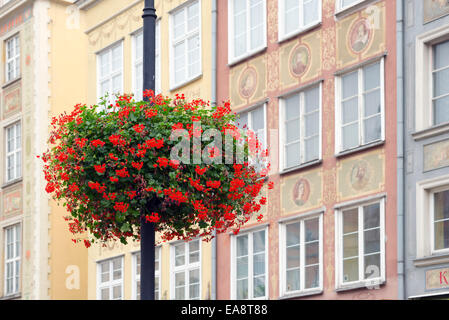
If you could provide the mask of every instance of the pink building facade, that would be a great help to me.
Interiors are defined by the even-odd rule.
[[[396,35],[396,1],[322,0],[219,0],[217,10],[218,27],[217,46],[217,103],[230,99],[233,110],[240,114],[240,123],[254,130],[270,150],[272,169],[268,180],[275,183],[274,190],[265,190],[268,201],[262,222],[250,220],[238,235],[222,234],[217,237],[217,299],[398,299],[397,252],[397,180]]]

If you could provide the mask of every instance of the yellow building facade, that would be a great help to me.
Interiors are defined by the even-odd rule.
[[[143,25],[142,16],[145,1],[103,0],[101,1],[79,1],[75,3],[79,11],[81,29],[85,37],[82,47],[87,49],[80,61],[87,61],[87,72],[82,82],[86,84],[87,104],[94,104],[106,93],[133,93],[137,99],[142,96],[142,52],[143,42],[142,29]],[[211,99],[212,64],[211,38],[211,5],[209,1],[200,0],[190,1],[181,0],[165,1],[155,1],[157,18],[156,31],[156,91],[173,98],[176,93],[183,93],[189,98]],[[156,279],[157,286],[156,298],[161,299],[213,299],[212,268],[212,244],[198,240],[190,243],[180,242],[164,243],[157,248]],[[109,243],[104,246],[94,244],[87,252],[87,299],[139,299],[140,244],[132,242],[126,246],[120,243]]]

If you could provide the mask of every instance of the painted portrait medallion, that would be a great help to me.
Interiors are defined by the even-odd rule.
[[[299,206],[303,206],[309,199],[310,195],[310,184],[308,180],[303,178],[300,178],[296,183],[293,189],[293,193],[292,195],[294,203]]]
[[[249,99],[255,92],[257,85],[257,73],[255,69],[251,67],[247,67],[242,73],[239,80],[239,91],[240,95],[246,99]]]
[[[366,49],[372,37],[372,33],[373,33],[368,20],[363,18],[354,23],[350,29],[349,34],[349,46],[351,50],[355,53],[359,53]]]
[[[309,65],[310,59],[310,53],[308,48],[304,45],[300,45],[293,49],[293,50],[290,56],[289,65],[290,72],[291,72],[293,76],[299,77],[303,75],[306,71]]]
[[[367,162],[363,160],[362,160],[358,162],[352,167],[350,180],[352,188],[356,190],[360,190],[364,188],[365,188],[368,183],[370,178],[370,174],[369,167]]]

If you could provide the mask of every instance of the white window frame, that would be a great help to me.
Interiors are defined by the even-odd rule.
[[[386,266],[385,242],[386,237],[385,230],[385,205],[386,201],[384,196],[369,200],[361,200],[346,206],[342,206],[335,210],[335,223],[336,227],[335,231],[335,253],[336,273],[335,281],[336,289],[349,289],[361,287],[371,288],[379,285],[385,283],[386,275]],[[364,230],[363,207],[375,204],[380,204],[380,277],[371,277],[365,278],[365,270],[360,266],[364,264]],[[359,280],[348,282],[343,282],[343,215],[343,211],[346,211],[358,208],[358,242]]]
[[[319,84],[311,85],[300,89],[291,94],[284,96],[279,99],[279,126],[280,130],[279,137],[280,141],[279,145],[280,151],[279,149],[280,170],[281,172],[285,171],[306,165],[309,163],[314,163],[322,159],[322,88],[322,83],[320,80]],[[285,100],[295,95],[300,95],[300,140],[300,164],[292,167],[287,167],[285,163],[286,156],[285,151],[285,143],[286,137],[285,128],[286,130],[285,121]],[[318,158],[313,160],[305,161],[305,141],[304,137],[305,127],[305,92],[316,87],[319,86],[319,135]]]
[[[97,300],[101,300],[101,289],[105,288],[109,288],[109,296],[111,301],[113,296],[113,287],[119,284],[121,285],[121,300],[125,300],[124,293],[124,272],[125,268],[124,261],[124,255],[118,256],[99,261],[97,261],[96,269],[97,273],[96,272],[97,282]],[[121,278],[113,281],[113,261],[120,258],[121,262]],[[101,264],[106,262],[109,263],[109,281],[104,283],[101,282]]]
[[[234,64],[263,50],[267,47],[267,16],[266,1],[268,0],[263,0],[263,13],[264,11],[263,20],[263,28],[264,32],[263,37],[263,44],[259,47],[255,48],[244,53],[239,56],[234,56],[234,15],[233,0],[228,0],[228,64]],[[249,20],[250,13],[248,9],[247,14],[247,20],[246,18],[248,35],[247,40],[247,48],[250,48],[250,44],[251,40],[250,35],[250,18]],[[239,0],[242,1],[247,1],[247,7],[249,7],[249,0]]]
[[[194,239],[188,242],[178,241],[170,244],[170,268],[170,299],[175,301],[176,297],[175,278],[176,273],[184,272],[185,278],[185,288],[184,299],[187,300],[196,300],[191,298],[190,297],[190,291],[189,293],[190,281],[189,272],[192,270],[199,269],[199,295],[198,300],[202,300],[202,281],[203,283],[202,274],[202,243],[201,239]],[[187,264],[190,254],[190,250],[189,246],[192,241],[199,241],[199,258],[198,262],[190,263],[190,260]],[[184,255],[185,259],[184,261],[184,265],[180,266],[175,266],[175,246],[179,245],[184,245]]]
[[[100,103],[101,93],[101,82],[108,80],[110,81],[110,90],[112,86],[112,79],[117,75],[121,74],[121,90],[120,94],[122,94],[124,90],[124,40],[120,40],[97,52],[96,57],[97,69],[96,67],[97,73],[97,99]],[[101,56],[105,54],[112,54],[112,50],[116,48],[116,47],[120,47],[121,53],[121,62],[120,69],[114,72],[109,74],[106,77],[100,78],[101,70]],[[109,97],[108,104],[112,104],[114,100],[115,102],[115,97],[113,92],[109,92]],[[112,55],[111,57],[111,66],[112,64]],[[99,110],[100,108],[96,109]]]
[[[337,155],[341,153],[349,153],[363,147],[379,143],[385,141],[385,69],[384,58],[382,58],[356,67],[344,73],[337,75],[335,83],[335,126],[336,130],[335,135],[335,148]],[[368,142],[364,142],[365,138],[364,125],[364,116],[365,100],[364,102],[363,68],[373,65],[379,63],[380,65],[380,92],[381,114],[381,137],[376,140]],[[341,122],[342,114],[342,97],[341,93],[342,87],[342,77],[355,71],[358,71],[358,109],[359,115],[358,120],[359,143],[357,146],[346,149],[343,148],[342,120]]]
[[[20,77],[21,73],[21,51],[20,34],[18,33],[4,41],[5,49],[5,82],[7,83],[12,81]],[[8,44],[13,41],[13,53],[12,57],[9,56],[8,51]],[[8,74],[8,66],[11,62],[13,66],[13,73],[10,79]]]
[[[445,175],[439,177],[422,181],[416,184],[416,255],[417,259],[429,257],[449,254],[449,249],[434,250],[434,246],[434,213],[433,209],[434,203],[434,199],[433,195],[438,192],[449,190],[449,175]]]
[[[132,253],[132,299],[134,300],[138,300],[138,292],[140,292],[140,288],[137,284],[138,280],[140,282],[141,277],[140,272],[137,275],[137,257],[140,256],[140,251],[137,251]],[[161,277],[160,279],[161,261],[161,246],[157,246],[156,248],[155,246],[155,253],[158,258],[158,259],[154,260],[159,262],[159,268],[155,270],[155,278],[159,278],[159,290],[156,295],[156,289],[155,292],[155,300],[160,300],[161,282],[160,283]]]
[[[183,86],[195,80],[202,75],[202,51],[203,47],[202,42],[202,0],[191,0],[186,2],[172,10],[169,14],[169,44],[170,48],[169,53],[170,81],[170,90],[174,90]],[[185,10],[186,12],[186,29],[187,27],[187,8],[195,2],[199,3],[198,4],[198,8],[199,22],[197,29],[184,34],[185,35],[181,37],[174,42],[174,25],[173,16],[180,11]],[[174,52],[174,48],[176,44],[183,41],[185,42],[185,48],[186,52],[185,59],[186,71],[185,69],[186,75],[185,80],[178,83],[175,82]],[[187,40],[195,36],[198,34],[199,40],[199,69],[198,74],[188,75],[188,60],[189,58],[187,44]]]
[[[442,26],[444,27],[434,29],[421,35],[417,36],[415,43],[416,43],[415,62],[415,82],[416,88],[420,88],[423,90],[415,90],[415,103],[416,107],[415,114],[415,130],[418,132],[430,128],[444,126],[449,127],[448,123],[434,125],[433,102],[433,80],[432,76],[433,66],[433,46],[439,43],[444,42],[449,40],[449,25]],[[429,136],[433,134],[433,132],[429,132]]]
[[[4,295],[7,296],[15,295],[19,293],[21,289],[21,285],[22,259],[22,226],[20,222],[5,227],[3,228],[4,236],[4,291]],[[13,229],[13,240],[12,244],[14,253],[16,252],[18,247],[19,254],[9,259],[7,257],[8,248],[7,235],[8,229]],[[13,264],[13,291],[8,292],[7,281],[7,264],[11,263]],[[17,274],[16,265],[17,261],[19,264],[19,274]],[[19,240],[17,237],[17,233],[19,233]]]
[[[278,30],[279,33],[278,40],[281,41],[285,40],[310,29],[320,24],[322,20],[322,0],[311,0],[314,1],[318,1],[319,5],[318,6],[318,19],[312,22],[307,25],[304,25],[304,14],[299,17],[300,21],[300,25],[298,29],[291,31],[288,33],[285,32],[285,20],[284,16],[285,12],[285,0],[278,0],[278,19],[279,23]],[[309,0],[296,0],[301,3],[299,5],[300,11],[303,12],[304,2]]]
[[[231,277],[230,275],[231,300],[237,300],[236,287],[236,270],[237,266],[236,262],[237,242],[237,238],[240,236],[244,236],[248,235],[248,300],[265,300],[269,299],[269,257],[268,253],[269,249],[268,226],[258,227],[252,228],[245,230],[240,231],[239,235],[231,235]],[[253,234],[260,231],[265,231],[265,296],[261,297],[254,298],[253,295],[253,257],[253,240]]]
[[[5,182],[9,182],[17,180],[22,177],[22,162],[23,164],[22,157],[22,125],[20,120],[4,127],[5,140],[5,159],[4,157],[5,165]],[[14,150],[8,153],[8,130],[13,127],[13,135],[14,135],[13,139],[16,145]],[[12,155],[14,156],[13,177],[11,178],[8,177],[8,157]],[[17,148],[17,137],[20,141],[19,143],[21,147]],[[20,162],[19,170],[17,170],[18,165],[17,164],[17,158]],[[19,136],[16,134],[19,133]]]
[[[280,275],[279,279],[280,297],[285,297],[289,296],[313,294],[323,291],[323,284],[324,280],[323,275],[323,212],[320,213],[304,214],[279,222],[279,257]],[[306,221],[315,219],[319,220],[319,287],[305,289],[305,252],[304,248],[305,240],[305,234],[304,230]],[[287,291],[286,284],[286,247],[287,225],[296,223],[300,222],[300,284],[301,290]]]

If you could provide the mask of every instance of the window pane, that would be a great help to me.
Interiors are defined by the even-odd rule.
[[[300,164],[300,144],[299,142],[286,146],[286,167],[292,167]]]
[[[250,4],[251,8],[250,16],[251,40],[251,49],[255,49],[263,45],[264,28],[263,21],[264,17],[263,6],[263,1],[255,0],[251,0],[252,3]]]
[[[199,299],[200,295],[200,286],[199,284],[189,285],[189,299]]]
[[[179,272],[175,274],[175,287],[178,287],[185,286],[185,273],[183,272]]]
[[[316,87],[305,91],[304,96],[305,94],[305,109],[306,113],[311,113],[309,112],[315,111],[319,109],[319,94],[320,92],[319,87]]]
[[[379,228],[366,231],[364,233],[364,253],[367,254],[373,253],[380,252],[380,229]]]
[[[319,240],[319,219],[317,218],[315,219],[305,220],[305,241],[307,242]]]
[[[380,254],[375,254],[373,255],[369,255],[364,257],[365,268],[364,273],[365,275],[365,279],[369,279],[376,278],[380,277],[381,273],[380,272]]]
[[[351,73],[350,73],[342,77],[342,98],[345,99],[354,96],[358,94],[358,72],[356,71]]]
[[[243,130],[248,128],[248,114],[246,111],[245,113],[241,113],[239,114],[239,118],[236,120],[238,121],[237,124],[238,127]]]
[[[260,107],[251,112],[252,120],[252,130],[257,131],[265,128],[264,113],[264,108],[262,107]]]
[[[199,269],[194,269],[189,272],[189,284],[198,284],[200,281],[200,276]]]
[[[377,88],[380,86],[380,63],[375,63],[377,64],[370,65],[363,68],[364,80],[364,91],[368,91],[372,89]]]
[[[435,245],[435,250],[438,250],[445,249],[449,248],[449,220],[442,220],[444,221],[436,222],[434,225],[435,241],[434,239]]]
[[[286,143],[288,143],[296,141],[300,139],[300,120],[298,119],[287,122],[285,125],[286,129]]]
[[[310,266],[305,268],[305,288],[307,289],[312,288],[319,287],[319,266],[317,265],[315,266]]]
[[[360,0],[341,0],[341,8],[347,7],[348,6]]]
[[[286,287],[287,291],[291,291],[300,290],[300,270],[298,269],[293,270],[287,271],[286,278]]]
[[[262,275],[265,273],[265,255],[266,254],[262,253],[253,256],[253,276]]]
[[[237,283],[237,299],[241,300],[244,299],[248,299],[248,280],[246,279],[242,280],[238,280]]]
[[[433,93],[433,97],[438,97],[449,93],[449,68],[436,72],[433,73],[433,87],[434,91]]]
[[[265,231],[261,231],[253,233],[253,252],[256,253],[264,252],[265,250]]]
[[[246,256],[247,257],[243,257],[237,258],[236,264],[237,262],[237,279],[247,278],[248,276],[248,257]]]
[[[319,133],[319,112],[315,112],[305,116],[304,120],[305,122],[305,133],[306,137],[309,137],[313,135],[318,135]]]
[[[304,25],[306,26],[316,21],[318,21],[319,15],[318,10],[319,5],[319,1],[317,0],[304,0]]]
[[[376,203],[371,205],[363,207],[364,215],[364,229],[366,229],[375,228],[380,226],[380,203]]]
[[[298,24],[300,23],[299,18],[300,11],[299,10],[299,1],[297,0],[285,0],[285,18],[284,22],[285,32],[287,34],[299,29],[300,25]]]
[[[199,7],[198,2],[195,2],[187,8],[188,24],[188,31],[192,31],[197,28],[198,28],[199,24]]]
[[[305,245],[306,249],[306,258],[305,265],[319,264],[319,242],[314,242]]]
[[[354,209],[348,210],[343,212],[343,232],[344,234],[353,232],[358,231],[358,209],[356,208]]]
[[[437,221],[443,219],[449,219],[449,190],[441,192],[435,193],[434,198],[435,196],[435,207],[434,220]]]
[[[381,138],[381,117],[380,115],[368,119],[364,121],[364,125],[365,135],[364,139],[365,139],[364,143],[368,143],[377,140]]]
[[[359,145],[358,123],[355,123],[350,125],[343,127],[343,150],[353,148]]]
[[[254,278],[253,287],[253,292],[254,298],[262,297],[265,296],[265,277],[264,276],[260,277]]]
[[[121,285],[117,285],[119,286],[114,286],[113,289],[113,299],[116,300],[121,299]]]
[[[356,258],[352,259],[344,260],[343,265],[343,282],[348,282],[355,281],[359,280],[358,259],[359,258]]]
[[[239,236],[237,239],[237,257],[249,255],[248,254],[248,235],[242,235],[244,236]]]
[[[300,266],[300,245],[288,248],[287,247],[286,253],[286,257],[287,261],[286,266],[287,264],[287,269],[295,268],[299,268]]]
[[[342,124],[345,124],[353,122],[358,120],[359,116],[358,111],[358,99],[356,96],[355,98],[345,101],[342,104],[342,113],[343,111],[342,120]]]
[[[355,234],[351,234],[343,236],[343,257],[345,258],[358,256],[359,252],[358,245],[358,233],[353,233]]]
[[[319,138],[320,137],[316,136],[314,137],[306,140],[305,143],[305,161],[307,162],[319,158]]]
[[[300,103],[299,95],[297,94],[285,99],[285,116],[286,120],[287,120],[299,117]]]
[[[435,125],[441,124],[449,121],[449,96],[445,96],[445,97],[438,99],[434,101],[434,119]]]
[[[381,112],[380,91],[380,89],[379,89],[364,95],[365,107],[364,117],[368,117]]]
[[[443,67],[449,66],[449,41],[448,41],[441,43],[434,46],[434,69],[439,69]]]
[[[102,289],[101,290],[101,300],[108,300],[110,299],[109,292],[109,288],[104,288]]]
[[[286,234],[287,246],[289,246],[296,245],[300,243],[300,223],[298,222],[299,223],[288,224],[286,227]]]

